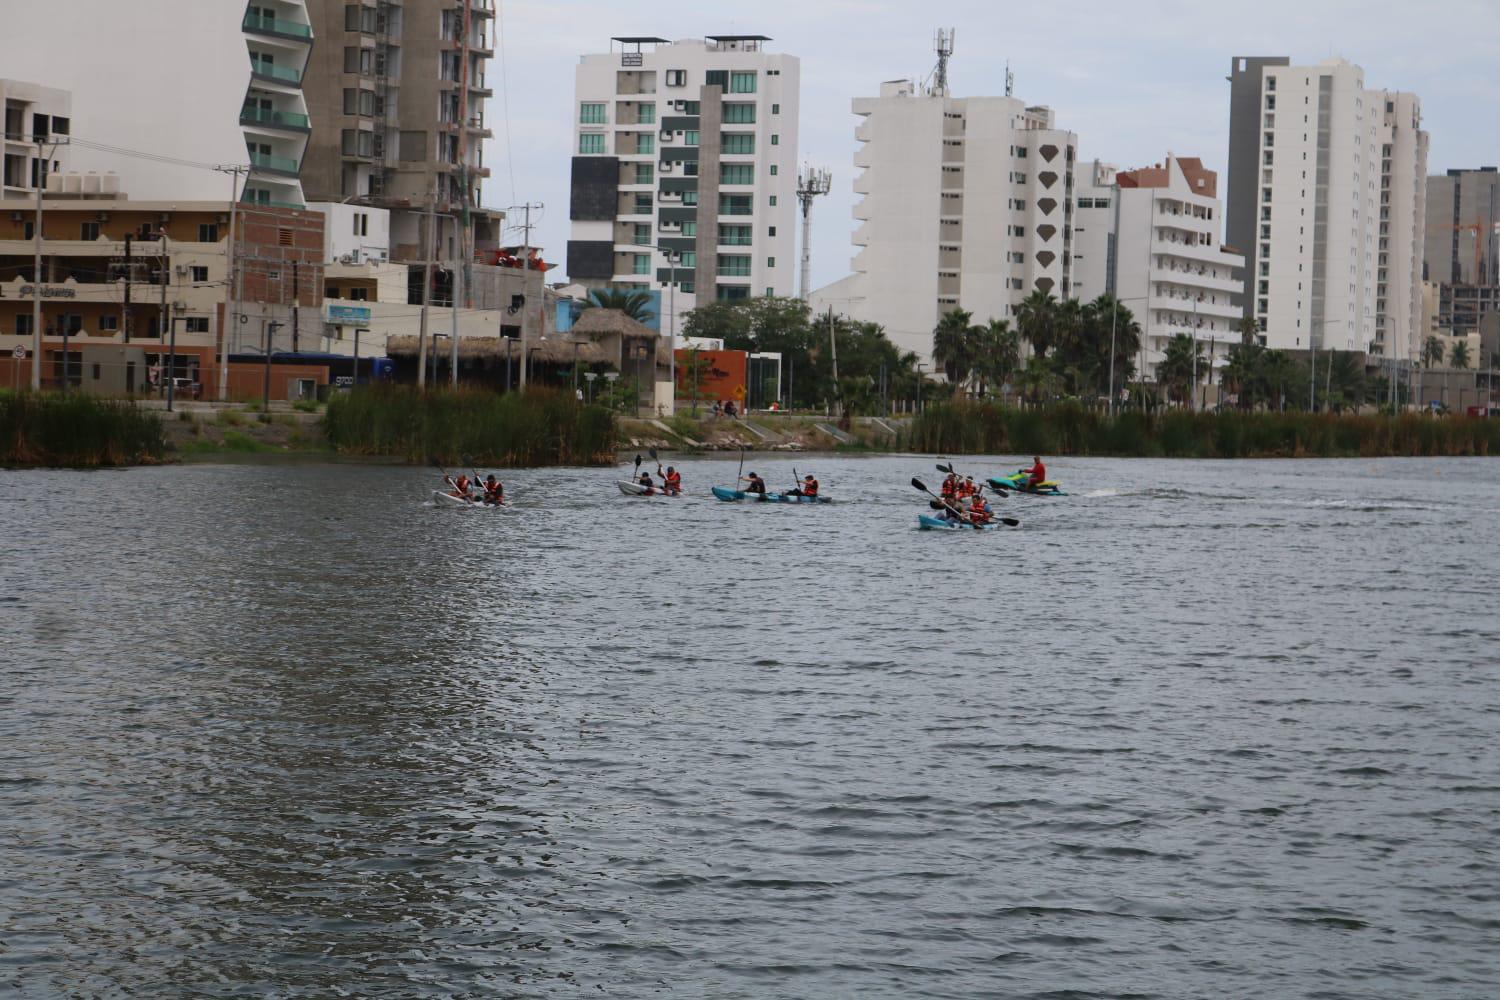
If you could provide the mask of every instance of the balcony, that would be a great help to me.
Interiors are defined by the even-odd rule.
[[[300,71],[258,60],[251,60],[252,76],[260,79],[268,80],[300,87],[302,76]]]
[[[246,13],[241,25],[245,31],[285,38],[311,41],[313,32],[310,25],[271,17]]]
[[[249,156],[252,167],[263,170],[295,176],[299,173],[299,164],[295,158],[257,152],[250,152]]]
[[[239,120],[242,125],[260,125],[305,133],[310,131],[310,120],[308,115],[293,112],[279,111],[255,107],[244,107]]]
[[[241,200],[240,204],[247,209],[261,208],[266,209],[305,210],[305,204],[275,200],[260,199],[252,200],[247,198]]]

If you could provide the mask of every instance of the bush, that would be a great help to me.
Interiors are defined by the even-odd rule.
[[[571,393],[539,388],[522,393],[500,394],[474,389],[419,391],[410,387],[376,386],[342,394],[330,400],[323,420],[329,443],[339,451],[358,454],[398,455],[414,463],[436,462],[453,465],[468,461],[493,467],[571,464],[611,464],[615,461],[616,429],[614,414],[602,406],[580,404]]]
[[[62,394],[21,392],[0,394],[0,464],[86,467],[134,464],[162,461],[166,451],[165,429],[160,415],[142,410],[127,402],[104,400],[80,393]]]
[[[1395,416],[1225,411],[1211,412],[1168,410],[1153,414],[1131,411],[1112,418],[1070,402],[1038,409],[1016,410],[989,403],[957,401],[933,404],[913,420],[906,444],[912,449],[942,454],[1051,454],[1144,457],[1154,456],[1220,458],[1255,457],[1454,456],[1500,454],[1500,420],[1462,417],[1440,418],[1408,413]]]

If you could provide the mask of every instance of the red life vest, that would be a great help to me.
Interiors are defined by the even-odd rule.
[[[805,479],[802,488],[803,495],[813,497],[818,496],[819,486],[817,479]]]

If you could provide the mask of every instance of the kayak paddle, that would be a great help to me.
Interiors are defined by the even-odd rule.
[[[955,507],[931,492],[920,479],[913,477],[911,482],[914,487],[926,493],[948,509],[954,512],[964,523],[972,525],[972,519]],[[1013,527],[1021,525],[1019,519],[1007,516],[995,518],[1000,522]]]

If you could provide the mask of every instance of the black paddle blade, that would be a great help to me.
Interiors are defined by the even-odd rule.
[[[634,463],[637,469],[641,463],[642,459],[638,453],[634,458]]]
[[[918,490],[925,492],[930,492],[925,485],[919,478],[913,477],[911,480],[911,485]]]
[[[937,470],[946,474],[954,474],[954,470],[951,464],[945,465],[940,463],[935,466]]]
[[[1015,527],[1020,525],[1019,519],[1006,516],[1008,517],[1001,517],[999,520],[1003,523],[1009,526]]]

